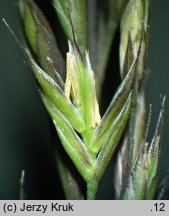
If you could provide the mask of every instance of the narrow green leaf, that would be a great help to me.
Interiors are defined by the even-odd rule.
[[[27,1],[22,1],[22,3],[20,3],[23,24],[25,33],[27,40],[37,59],[39,63],[43,70],[44,70],[63,88],[64,84],[62,79],[64,79],[65,73],[65,68],[63,59],[59,50],[56,43],[54,35],[50,26],[47,20],[40,9],[39,8],[35,3],[34,1],[30,0],[25,0]]]
[[[109,131],[108,132],[108,136],[104,139],[102,139],[103,145],[97,157],[96,162],[93,173],[91,179],[92,179],[97,182],[99,181],[103,174],[112,156],[115,151],[119,141],[123,133],[126,126],[129,115],[131,103],[131,93],[130,93],[127,99],[125,104],[121,110],[115,121],[110,127]]]
[[[82,54],[85,54],[87,38],[86,23],[86,5],[85,0],[53,0],[53,3],[61,23],[64,30],[69,40],[73,43],[76,41],[79,48]]]
[[[90,156],[87,149],[84,144],[76,133],[73,129],[72,127],[63,115],[56,109],[54,105],[46,96],[41,93],[42,99],[51,117],[52,118],[57,131],[63,146],[69,156],[73,162],[84,179],[86,181],[88,181],[91,172],[93,168],[93,161]]]

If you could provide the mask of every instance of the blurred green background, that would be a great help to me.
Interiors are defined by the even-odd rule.
[[[25,182],[26,194],[26,199],[57,199],[61,192],[55,165],[54,154],[53,156],[51,141],[50,124],[48,116],[43,106],[37,91],[37,87],[34,78],[23,62],[23,56],[16,43],[3,23],[1,18],[5,19],[20,38],[21,32],[17,11],[17,5],[15,0],[0,0],[0,199],[19,199],[19,181],[22,169],[26,172]],[[161,169],[161,179],[169,166],[169,105],[168,101],[169,97],[169,11],[169,0],[160,1],[152,0],[151,25],[151,30],[150,47],[148,57],[148,64],[149,74],[146,92],[147,106],[151,103],[153,107],[152,129],[154,129],[160,107],[161,100],[160,95],[167,95],[165,118],[162,146]]]

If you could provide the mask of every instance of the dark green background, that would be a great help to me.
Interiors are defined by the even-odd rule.
[[[57,177],[57,172],[55,172],[54,158],[52,153],[50,130],[50,125],[48,116],[43,106],[37,91],[37,87],[34,78],[23,62],[23,55],[1,20],[4,17],[9,24],[20,38],[21,33],[19,21],[17,13],[17,8],[16,1],[12,0],[0,0],[0,199],[19,199],[19,182],[21,171],[24,168],[26,172],[26,193],[28,199],[57,199],[60,192]],[[147,105],[151,103],[153,107],[153,111],[152,128],[154,129],[161,103],[160,95],[167,94],[167,99],[165,117],[164,133],[162,145],[161,172],[161,176],[164,175],[169,165],[169,140],[168,136],[169,130],[169,105],[168,101],[169,95],[169,9],[169,0],[157,1],[159,0],[152,0],[151,27],[151,33],[149,54],[148,61],[148,68],[150,72],[146,91]]]

